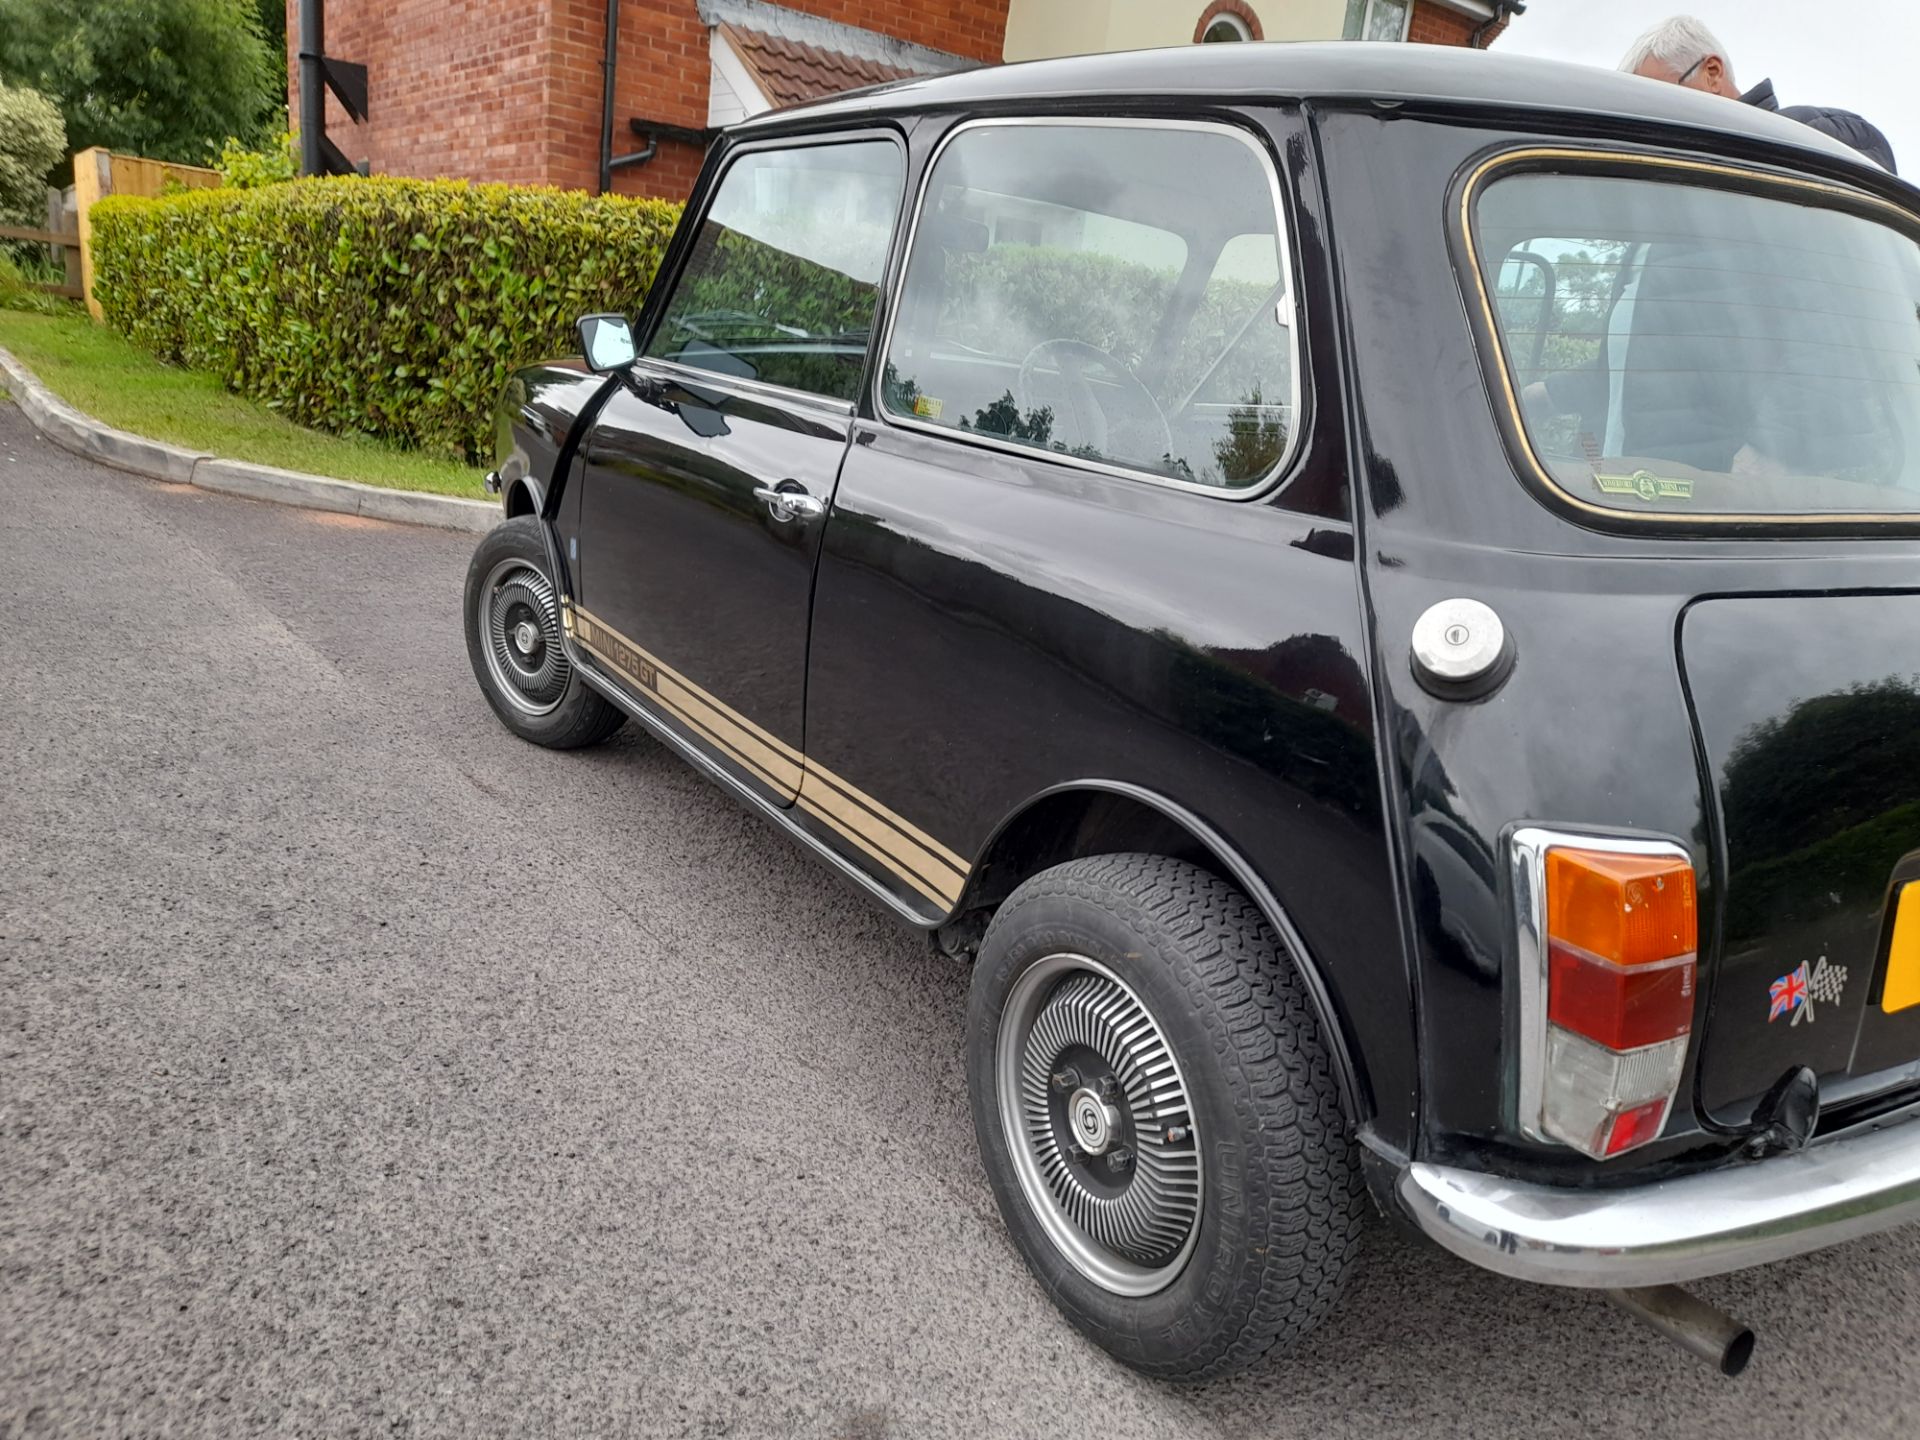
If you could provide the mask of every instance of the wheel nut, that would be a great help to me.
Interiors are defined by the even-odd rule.
[[[1075,1163],[1084,1164],[1091,1158],[1086,1150],[1077,1145],[1069,1144],[1068,1149],[1069,1159]]]
[[[1106,1157],[1107,1167],[1110,1173],[1122,1173],[1131,1168],[1134,1157],[1132,1150],[1124,1145],[1111,1150]]]
[[[1080,1086],[1080,1077],[1078,1071],[1072,1067],[1066,1067],[1052,1074],[1051,1081],[1054,1088],[1061,1093],[1068,1093]]]
[[[1097,1083],[1097,1091],[1102,1099],[1110,1102],[1119,1098],[1122,1089],[1114,1075],[1105,1075]]]

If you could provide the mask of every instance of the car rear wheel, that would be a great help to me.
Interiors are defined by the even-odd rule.
[[[1150,855],[1107,855],[1070,862],[1029,879],[998,910],[977,957],[969,1004],[969,1073],[978,1142],[1006,1224],[1028,1264],[1070,1321],[1123,1362],[1159,1378],[1195,1382],[1233,1372],[1309,1331],[1333,1306],[1358,1247],[1365,1203],[1357,1155],[1305,986],[1259,911],[1234,887],[1187,863]]]
[[[494,527],[476,547],[465,585],[465,627],[470,660],[484,695],[503,724],[526,740],[555,749],[579,748],[604,740],[622,726],[625,714],[581,679],[564,652],[557,590],[551,578],[539,519],[519,516]]]

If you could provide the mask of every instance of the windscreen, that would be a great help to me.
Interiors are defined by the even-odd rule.
[[[1572,174],[1519,174],[1496,180],[1477,199],[1475,246],[1511,388],[1533,454],[1555,485],[1579,501],[1631,513],[1679,516],[1905,515],[1920,512],[1920,244],[1893,226],[1832,205],[1815,189],[1761,193],[1660,180]]]

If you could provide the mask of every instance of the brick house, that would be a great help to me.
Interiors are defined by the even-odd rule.
[[[544,184],[681,198],[690,190],[712,130],[760,111],[863,85],[998,61],[1207,41],[1371,38],[1458,45],[1489,42],[1519,7],[1513,0],[781,0],[344,0],[323,0],[327,55],[366,66],[367,119],[359,124],[329,95],[326,134],[346,160],[375,172]],[[290,102],[297,126],[301,0],[288,0]],[[611,106],[603,84],[610,26],[613,32]]]

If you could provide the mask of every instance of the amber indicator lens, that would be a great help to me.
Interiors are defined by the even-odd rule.
[[[1618,966],[1639,966],[1694,953],[1698,947],[1694,872],[1688,863],[1670,856],[1647,856],[1556,847],[1547,854],[1548,930],[1552,940]]]

